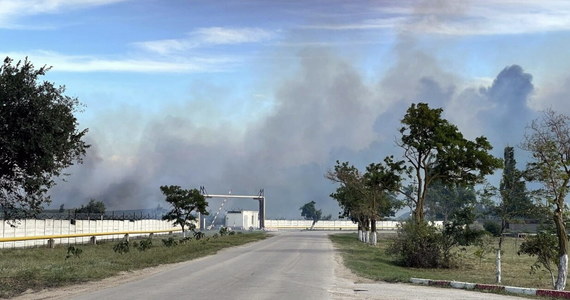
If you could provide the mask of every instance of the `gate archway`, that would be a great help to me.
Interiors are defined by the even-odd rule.
[[[230,198],[251,199],[259,201],[259,223],[260,229],[265,229],[265,202],[264,189],[260,189],[259,194],[257,195],[249,195],[219,194],[208,194],[204,186],[200,186],[200,193],[206,198]]]

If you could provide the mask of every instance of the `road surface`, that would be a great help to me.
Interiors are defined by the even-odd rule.
[[[124,282],[120,280],[109,281],[104,285],[93,283],[84,287],[66,288],[64,293],[41,293],[25,295],[25,299],[193,299],[370,299],[522,299],[517,297],[499,295],[460,290],[401,284],[362,282],[341,265],[339,256],[335,251],[325,232],[302,232],[278,232],[275,236],[262,241],[224,250],[215,255],[166,267]]]

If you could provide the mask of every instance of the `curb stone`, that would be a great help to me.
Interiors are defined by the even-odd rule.
[[[434,280],[419,278],[410,278],[411,283],[424,285],[444,287],[450,287],[460,289],[480,290],[491,291],[503,291],[508,293],[551,297],[558,298],[570,299],[570,291],[563,291],[540,289],[506,286],[490,284],[479,284],[455,281],[439,280]]]

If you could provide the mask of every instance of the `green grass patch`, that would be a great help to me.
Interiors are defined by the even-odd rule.
[[[132,243],[139,240],[131,239],[130,252],[123,254],[115,253],[112,248],[119,242],[106,242],[95,245],[74,245],[82,250],[80,256],[66,259],[67,251],[67,245],[59,245],[54,249],[44,248],[10,249],[0,250],[0,297],[12,297],[30,289],[39,290],[50,287],[56,287],[100,279],[116,275],[121,272],[126,272],[159,265],[185,261],[213,254],[222,249],[264,239],[269,236],[262,232],[255,232],[198,240],[192,240],[173,247],[165,247],[161,241],[165,236],[153,238],[151,248],[144,251],[140,251],[132,247]]]
[[[377,246],[372,246],[359,242],[355,233],[350,234],[338,234],[330,235],[330,238],[343,257],[344,264],[356,274],[362,277],[378,281],[399,282],[408,282],[411,277],[441,280],[451,280],[476,283],[495,284],[495,253],[491,253],[483,257],[481,261],[474,253],[477,248],[472,246],[457,250],[459,258],[459,267],[451,269],[423,269],[402,267],[396,264],[396,260],[385,251],[389,242],[390,234],[379,233],[379,242]],[[536,259],[525,255],[517,255],[518,248],[524,239],[508,238],[503,243],[504,254],[502,256],[502,285],[535,288],[552,288],[549,273],[544,270],[539,270],[534,274],[530,274],[530,267]]]

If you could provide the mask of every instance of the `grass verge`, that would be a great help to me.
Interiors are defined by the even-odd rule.
[[[330,238],[343,257],[344,264],[356,274],[362,277],[380,281],[395,282],[408,282],[411,277],[439,280],[451,280],[476,283],[495,284],[495,258],[493,252],[486,255],[480,260],[474,253],[477,247],[466,247],[458,251],[460,267],[451,269],[428,269],[408,268],[397,265],[395,259],[385,252],[390,237],[382,233],[380,235],[378,246],[374,247],[358,242],[356,233],[350,234],[340,234],[330,235]],[[523,239],[508,238],[503,244],[504,253],[502,257],[502,284],[512,286],[550,289],[550,275],[544,270],[537,270],[534,274],[530,274],[530,267],[536,259],[525,255],[517,256],[518,247]]]
[[[261,232],[223,236],[218,238],[211,238],[200,240],[194,240],[172,247],[165,247],[162,241],[163,237],[153,238],[152,247],[145,251],[139,251],[131,246],[129,252],[124,254],[115,253],[112,248],[119,242],[107,242],[96,245],[73,245],[83,251],[79,256],[66,259],[67,251],[67,245],[62,245],[53,249],[43,248],[12,249],[0,250],[0,297],[5,298],[20,294],[30,289],[37,290],[52,287],[56,287],[106,278],[121,273],[164,264],[181,262],[213,254],[222,249],[264,239],[269,235]]]

